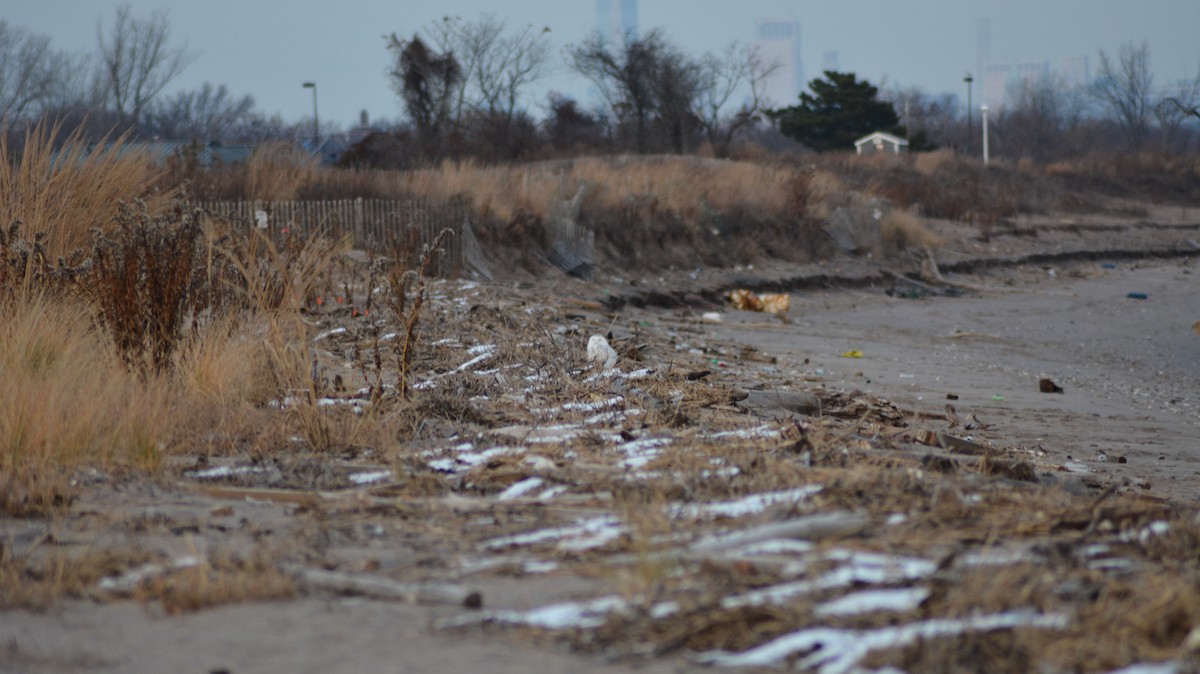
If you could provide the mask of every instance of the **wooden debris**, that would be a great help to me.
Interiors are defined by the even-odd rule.
[[[339,593],[365,596],[382,599],[396,600],[414,604],[433,604],[458,605],[470,608],[481,608],[483,604],[482,595],[479,591],[456,585],[443,583],[405,583],[378,576],[319,570],[284,564],[281,570],[291,575],[300,583],[311,588]]]
[[[757,542],[776,539],[804,539],[808,540],[823,539],[847,536],[863,531],[868,525],[867,517],[856,512],[842,511],[816,514],[797,519],[763,525],[744,530],[722,537],[704,539],[693,544],[689,549],[693,552],[711,552],[733,549]]]

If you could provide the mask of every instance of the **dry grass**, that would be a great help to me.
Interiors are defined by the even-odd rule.
[[[265,552],[245,558],[230,554],[217,554],[196,564],[153,576],[140,584],[133,594],[141,602],[157,602],[165,612],[172,615],[193,612],[225,604],[291,598],[297,590],[293,579],[281,571]]]
[[[318,164],[316,159],[293,143],[281,142],[265,144],[257,148],[244,165],[245,195],[249,200],[282,201],[295,199],[299,196],[301,189],[312,182],[318,170]]]
[[[60,139],[57,127],[38,126],[27,132],[20,156],[8,145],[8,133],[0,133],[0,224],[6,226],[14,220],[22,220],[26,232],[43,232],[49,241],[48,253],[51,259],[90,244],[89,230],[108,229],[121,201],[144,199],[152,213],[162,212],[170,202],[173,190],[156,190],[156,182],[162,172],[151,156],[129,150],[123,137],[92,149],[78,134]]]
[[[142,379],[128,370],[104,336],[98,333],[84,305],[40,300],[8,307],[0,318],[0,360],[5,374],[0,385],[0,511],[34,514],[62,507],[69,496],[68,483],[73,471],[86,464],[109,470],[130,467],[149,469],[156,465],[172,431],[176,397],[168,381],[157,378]]]
[[[892,255],[911,248],[942,245],[943,239],[930,230],[921,217],[907,210],[892,209],[879,221],[885,254]]]

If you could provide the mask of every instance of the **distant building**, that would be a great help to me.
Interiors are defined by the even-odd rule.
[[[836,50],[828,50],[822,53],[822,72],[829,71],[833,71],[840,72],[839,55]]]
[[[1052,76],[1061,77],[1062,83],[1068,86],[1083,86],[1090,82],[1092,78],[1088,56],[1069,56],[1059,60],[1053,69],[1049,61],[1017,63],[990,63],[983,68],[983,90],[982,103],[987,105],[992,109],[1000,109],[1010,102],[1008,96],[1013,88],[1036,83]]]
[[[883,132],[877,131],[855,141],[856,152],[860,155],[885,154],[899,154],[907,152],[909,143],[905,139]]]
[[[605,40],[617,45],[623,44],[627,37],[636,39],[638,35],[638,19],[637,0],[596,0],[596,30],[602,35]]]
[[[774,107],[794,105],[805,85],[801,56],[800,25],[796,20],[761,20],[756,23],[754,44],[764,64],[780,66],[764,81],[764,95],[767,107]]]
[[[1089,58],[1085,55],[1077,55],[1063,58],[1059,62],[1057,71],[1062,77],[1065,84],[1069,86],[1084,86],[1088,84],[1092,81]]]

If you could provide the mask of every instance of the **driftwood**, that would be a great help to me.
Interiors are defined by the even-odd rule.
[[[822,539],[846,536],[860,532],[867,527],[868,521],[866,517],[858,513],[846,511],[816,514],[796,519],[762,525],[717,538],[707,538],[693,544],[689,549],[693,552],[707,553],[734,549],[766,540],[781,539]]]
[[[301,584],[312,588],[339,593],[365,596],[382,599],[396,600],[414,604],[434,604],[457,605],[473,608],[481,608],[483,603],[482,595],[479,591],[456,585],[443,583],[405,583],[378,576],[329,571],[286,565],[281,569],[292,576]]]

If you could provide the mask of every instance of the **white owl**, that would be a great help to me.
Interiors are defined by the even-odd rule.
[[[587,359],[602,370],[610,370],[614,368],[616,364],[618,356],[616,352],[610,345],[604,336],[597,334],[590,337],[587,348]]]

